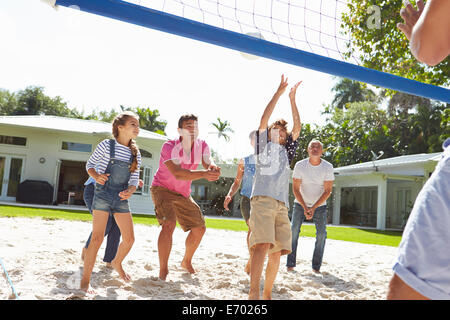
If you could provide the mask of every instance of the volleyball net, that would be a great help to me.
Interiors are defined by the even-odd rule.
[[[365,83],[414,95],[450,103],[450,90],[445,88],[428,84],[361,66],[357,48],[352,48],[348,33],[344,32],[342,17],[348,10],[347,0],[127,0],[42,0],[56,7],[63,6],[111,18],[228,48],[245,53],[270,59]]]

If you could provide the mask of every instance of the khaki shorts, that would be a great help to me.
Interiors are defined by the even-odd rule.
[[[284,203],[267,196],[255,196],[251,198],[251,210],[249,224],[251,231],[249,242],[250,248],[257,244],[264,243],[271,243],[269,254],[281,251],[281,255],[285,255],[291,253],[292,249],[292,235],[290,223],[288,216],[288,210]]]
[[[163,187],[157,186],[151,186],[151,194],[153,202],[155,206],[156,217],[160,225],[167,221],[177,221],[180,226],[185,232],[191,230],[192,228],[205,226],[205,221],[200,208],[195,201],[191,197],[187,198],[180,194]]]

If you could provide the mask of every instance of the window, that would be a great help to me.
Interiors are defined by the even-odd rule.
[[[139,149],[141,156],[141,157],[148,158],[152,158],[152,154],[149,152],[143,149]]]
[[[85,152],[89,153],[92,152],[92,145],[90,144],[77,143],[73,142],[69,142],[63,141],[62,144],[62,150],[74,151],[81,152]]]
[[[21,146],[26,146],[27,139],[23,137],[8,136],[0,135],[0,144],[7,144]]]
[[[152,168],[150,167],[143,167],[140,172],[140,177],[139,177],[144,183],[141,189],[138,185],[138,187],[135,193],[136,194],[144,195],[148,195],[150,194],[150,190],[152,173]]]
[[[208,191],[208,187],[207,187],[203,185],[192,185],[191,194],[192,197],[196,200],[207,200]]]

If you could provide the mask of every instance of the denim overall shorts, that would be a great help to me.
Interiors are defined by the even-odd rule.
[[[129,162],[127,162],[115,159],[115,140],[110,138],[110,160],[104,173],[109,173],[108,179],[104,185],[96,183],[95,186],[94,197],[92,206],[92,210],[97,210],[115,213],[126,213],[130,212],[130,209],[128,200],[121,200],[119,193],[127,189],[131,173],[129,170],[134,157],[131,155]]]

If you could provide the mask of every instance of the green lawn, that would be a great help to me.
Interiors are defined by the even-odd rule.
[[[327,226],[327,238],[331,239],[355,242],[367,244],[375,244],[395,247],[399,245],[401,238],[401,232],[395,231],[384,231],[344,227]],[[0,205],[0,217],[15,217],[38,218],[49,220],[62,219],[66,220],[87,221],[92,221],[92,216],[86,211],[63,210],[57,209],[47,209]],[[211,228],[238,231],[247,231],[247,226],[243,220],[216,219],[206,217],[206,224],[207,228]],[[133,215],[133,219],[135,223],[147,225],[159,225],[154,216],[140,215]],[[302,225],[301,236],[315,237],[315,225]]]

